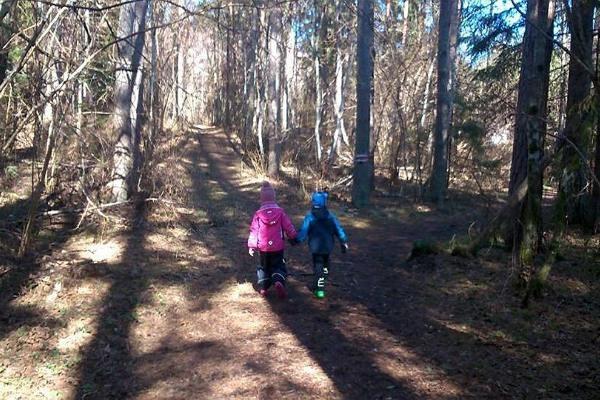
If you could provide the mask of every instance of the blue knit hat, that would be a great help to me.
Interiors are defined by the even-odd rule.
[[[311,199],[312,207],[315,208],[325,208],[327,205],[328,192],[325,192],[318,191],[313,193]]]

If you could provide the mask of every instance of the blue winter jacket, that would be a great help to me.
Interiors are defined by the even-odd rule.
[[[334,237],[337,237],[341,243],[346,243],[348,239],[346,234],[335,215],[327,210],[325,207],[317,208],[313,207],[310,213],[305,216],[302,226],[297,236],[298,242],[304,242],[307,238],[310,251],[314,254],[328,254],[332,251],[334,243]]]

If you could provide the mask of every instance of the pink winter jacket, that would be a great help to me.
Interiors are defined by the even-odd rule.
[[[289,239],[295,239],[297,234],[295,229],[285,211],[274,202],[270,202],[262,205],[260,209],[255,213],[250,226],[250,232],[248,240],[248,247],[257,249],[262,252],[276,252],[284,250],[285,244],[285,235]]]

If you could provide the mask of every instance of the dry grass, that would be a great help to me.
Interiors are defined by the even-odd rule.
[[[38,268],[2,301],[0,337],[0,398],[187,398],[327,398],[432,399],[475,398],[553,398],[592,399],[597,395],[599,298],[597,242],[586,242],[574,237],[565,258],[556,266],[548,292],[528,310],[519,310],[519,299],[507,283],[510,276],[506,254],[494,249],[471,261],[439,254],[404,262],[413,242],[420,239],[449,240],[455,233],[464,233],[481,210],[469,205],[445,214],[424,206],[398,206],[393,199],[377,198],[377,210],[362,214],[335,202],[331,204],[350,234],[350,255],[333,254],[331,281],[326,301],[313,300],[307,288],[311,263],[304,247],[289,250],[289,301],[258,297],[253,288],[254,261],[244,252],[248,221],[258,202],[258,187],[262,178],[243,168],[220,131],[205,129],[188,136],[178,136],[164,151],[156,179],[162,201],[147,204],[146,209],[131,209],[130,225],[69,236],[39,256]],[[297,188],[277,181],[278,199],[298,224],[306,210],[306,202]]]

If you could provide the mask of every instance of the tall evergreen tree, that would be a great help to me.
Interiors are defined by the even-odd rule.
[[[459,0],[441,0],[440,9],[437,65],[438,63],[437,110],[434,137],[434,145],[433,164],[431,180],[431,199],[439,204],[443,203],[447,191],[448,181],[447,177],[448,171],[448,151],[451,132],[453,101],[454,70],[456,60],[458,27],[459,23]]]
[[[372,0],[359,0],[358,6],[357,67],[357,85],[356,94],[357,98],[355,152],[355,163],[354,167],[352,201],[357,207],[362,207],[368,204],[372,186],[372,172],[373,166],[370,152],[371,120],[371,108],[374,62],[373,57],[374,35],[374,9]]]
[[[516,233],[514,251],[518,253],[520,262],[523,267],[523,279],[528,280],[531,276],[534,260],[540,250],[542,227],[541,209],[543,168],[542,170],[543,140],[547,126],[547,110],[550,60],[552,52],[552,41],[554,13],[554,0],[527,0],[526,27],[522,52],[523,52],[518,95],[511,175],[511,188],[514,192],[523,180],[527,178],[527,194],[519,216],[514,224]]]
[[[593,39],[594,2],[590,0],[573,0],[572,6],[568,12],[569,28],[571,39],[570,47],[571,57],[569,64],[569,70],[567,104],[567,114],[564,135],[570,143],[562,142],[561,173],[557,210],[558,217],[569,223],[581,223],[586,221],[586,196],[583,196],[586,186],[587,168],[585,161],[573,146],[586,153],[591,143],[593,133],[593,119],[589,109],[584,103],[590,96],[593,66],[592,61]]]

